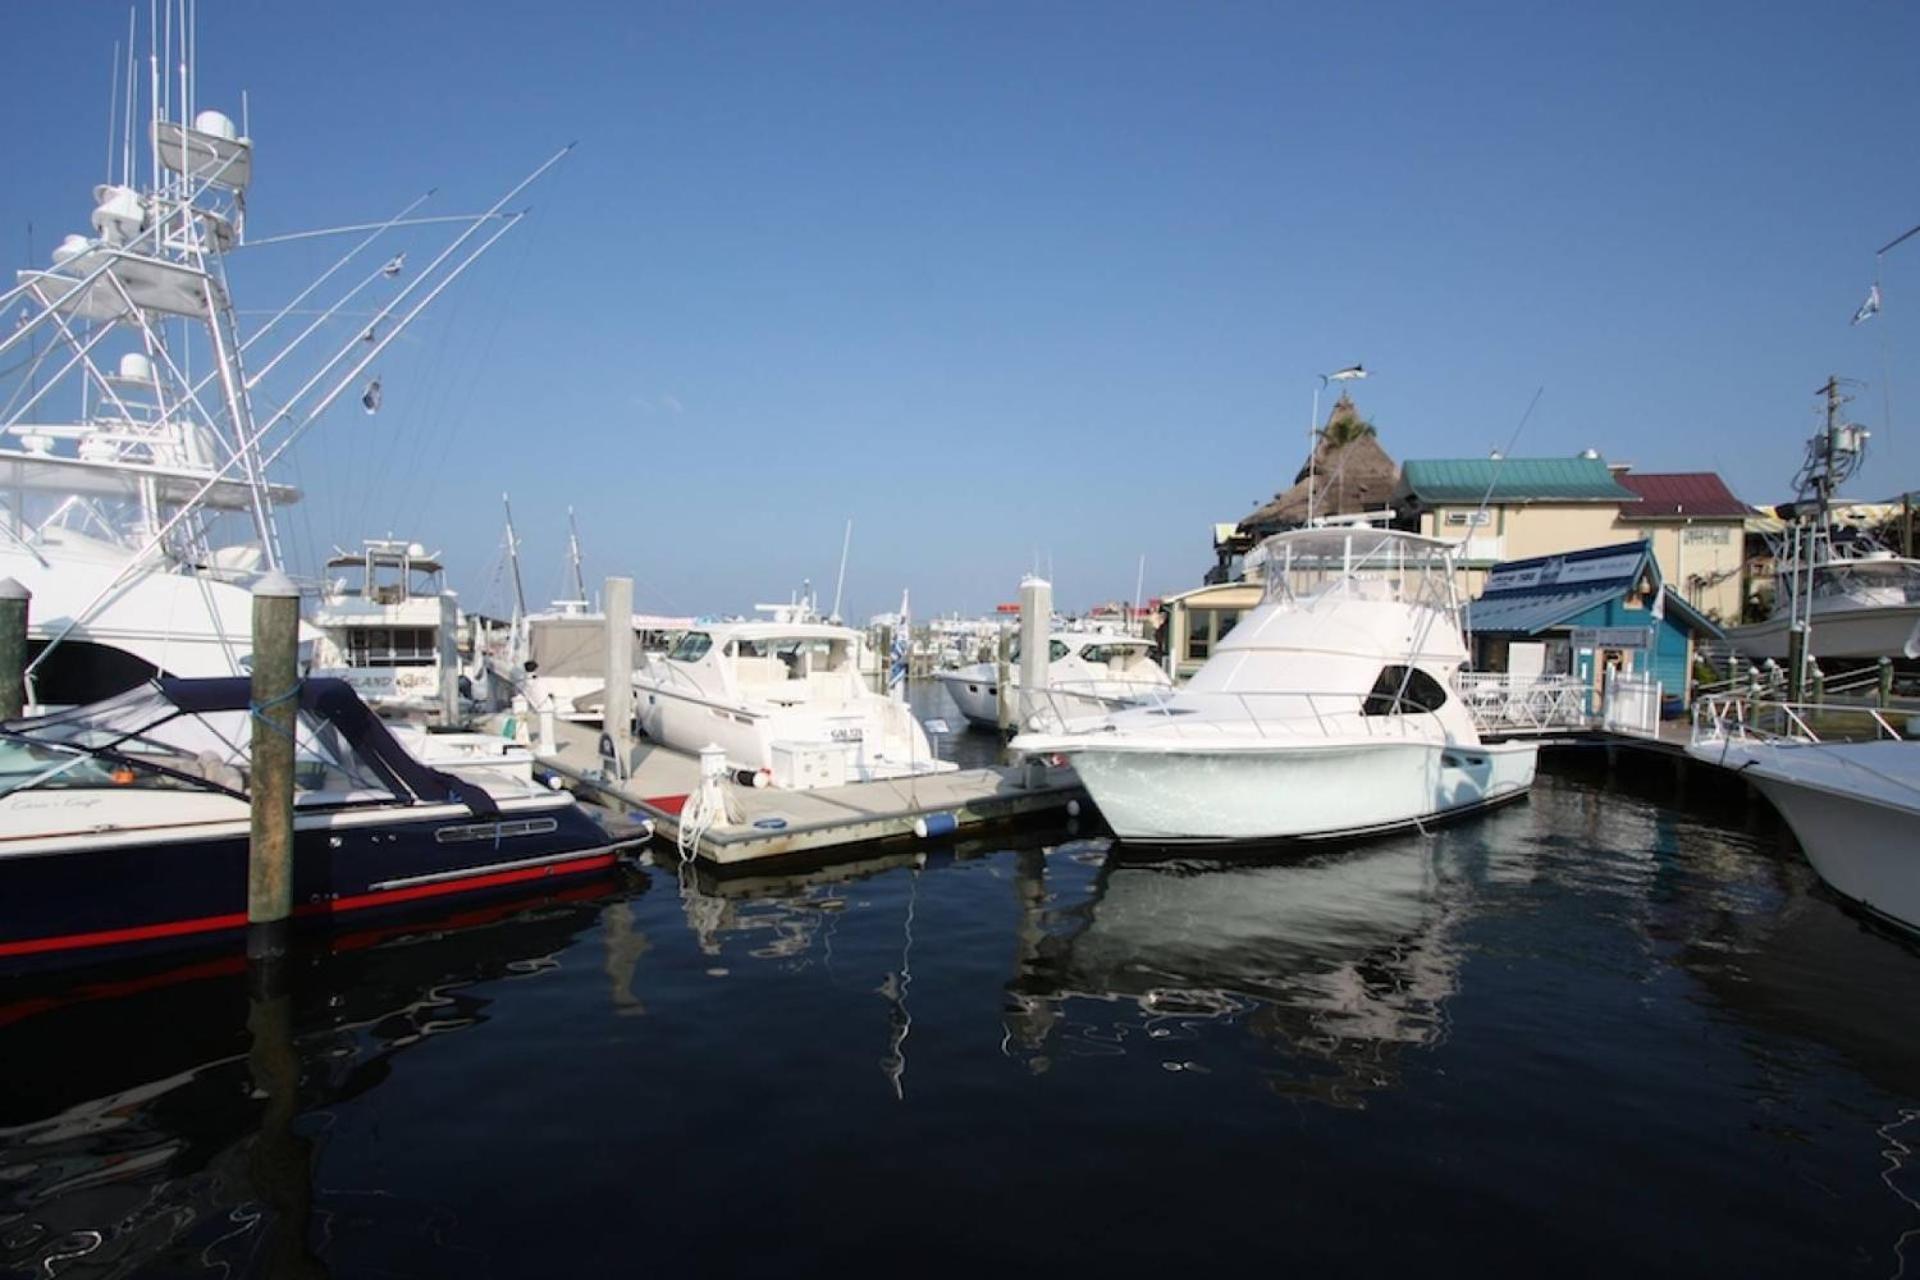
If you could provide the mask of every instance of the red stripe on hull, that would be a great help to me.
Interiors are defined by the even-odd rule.
[[[247,923],[247,914],[239,913],[151,925],[60,936],[0,944],[0,957],[23,955],[96,946],[106,946],[168,938],[241,927]]]
[[[295,917],[326,916],[457,893],[524,882],[545,877],[577,874],[611,867],[617,860],[612,852],[567,862],[530,867],[504,872],[472,876],[404,888],[342,897],[328,902],[306,904],[295,908]],[[126,928],[0,943],[0,958],[135,943],[245,927],[249,920],[245,912]]]
[[[615,861],[615,855],[608,853],[557,864],[550,864],[345,897],[322,903],[310,904],[297,909],[295,915],[331,914],[479,889],[520,883],[545,877],[574,874],[611,867]]]

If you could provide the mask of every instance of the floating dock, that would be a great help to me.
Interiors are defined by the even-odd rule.
[[[934,815],[952,815],[959,833],[1040,814],[1068,814],[1070,805],[1087,803],[1084,789],[1070,767],[1048,767],[1035,760],[1029,766],[980,768],[801,791],[729,784],[729,801],[741,821],[701,831],[696,856],[719,867],[895,840],[916,840],[915,824]],[[681,807],[699,784],[699,762],[693,755],[643,740],[633,747],[625,780],[605,778],[595,727],[562,723],[556,726],[556,748],[540,755],[537,762],[561,777],[580,795],[617,811],[641,813],[654,822],[657,834],[668,842],[679,839]]]

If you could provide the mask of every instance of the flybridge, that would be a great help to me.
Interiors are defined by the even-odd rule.
[[[227,114],[197,107],[192,4],[167,0],[163,21],[150,23],[143,78],[131,26],[124,63],[115,67],[107,179],[94,188],[90,231],[62,238],[47,265],[19,271],[0,306],[17,323],[0,338],[0,575],[19,578],[35,594],[35,616],[60,619],[32,633],[43,644],[28,673],[30,686],[63,642],[119,635],[138,662],[179,675],[236,673],[250,645],[231,623],[246,616],[246,601],[218,597],[284,562],[275,509],[301,495],[269,479],[274,466],[343,396],[354,392],[370,414],[381,405],[379,359],[420,314],[526,215],[507,206],[572,149],[558,151],[480,213],[420,217],[424,194],[380,222],[257,238],[247,232],[256,142]],[[345,236],[348,248],[277,310],[245,324],[229,289],[229,257],[279,242]],[[217,575],[186,614],[176,592],[142,585],[155,576]],[[87,700],[114,691],[88,688],[67,693]],[[248,534],[238,535],[222,512],[244,520]],[[404,231],[410,241],[397,253],[391,240]]]

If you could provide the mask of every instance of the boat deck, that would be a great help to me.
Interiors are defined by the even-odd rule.
[[[802,791],[729,785],[729,797],[742,820],[701,834],[696,856],[718,866],[913,838],[916,821],[935,814],[952,814],[962,832],[1034,814],[1064,813],[1072,802],[1085,803],[1085,793],[1071,767],[1043,767],[1036,763],[1032,768],[992,767]],[[562,723],[556,726],[557,750],[538,758],[586,799],[651,818],[662,840],[677,840],[682,804],[699,783],[699,765],[695,756],[643,740],[634,746],[626,780],[616,783],[603,778],[595,727]]]

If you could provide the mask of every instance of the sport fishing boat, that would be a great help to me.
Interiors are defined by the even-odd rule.
[[[939,759],[908,705],[871,690],[862,674],[863,636],[854,629],[819,622],[773,620],[696,625],[663,657],[651,657],[634,679],[640,728],[653,740],[692,753],[714,743],[723,748],[730,766],[741,771],[767,771],[774,784],[795,789],[951,771],[958,766]]]
[[[249,835],[250,686],[246,678],[165,679],[86,707],[0,724],[0,968],[35,967],[119,948],[164,945],[246,926]],[[325,921],[416,901],[605,869],[618,852],[605,830],[567,795],[539,786],[510,759],[485,757],[456,742],[439,769],[410,753],[342,680],[309,679],[301,683],[295,737],[295,836],[293,896],[295,918]]]
[[[375,413],[383,395],[376,363],[433,300],[526,215],[505,206],[559,157],[555,156],[482,213],[415,218],[418,201],[376,222],[258,237],[251,232],[255,147],[246,122],[195,103],[195,46],[185,15],[150,35],[149,56],[117,69],[107,170],[92,193],[90,232],[62,237],[45,264],[18,271],[0,298],[8,323],[0,338],[0,572],[31,590],[27,697],[40,706],[88,704],[156,677],[244,675],[249,651],[250,587],[262,573],[287,568],[276,512],[300,494],[272,478],[276,462],[345,395]],[[278,309],[235,305],[255,262],[296,240],[308,253],[329,236],[347,246]],[[286,278],[269,260],[262,274]]]
[[[1821,390],[1826,398],[1826,426],[1809,440],[1805,460],[1794,482],[1800,499],[1794,504],[1793,520],[1775,544],[1776,582],[1774,607],[1766,620],[1728,630],[1728,642],[1751,659],[1783,661],[1790,657],[1790,637],[1796,629],[1808,632],[1808,655],[1817,659],[1920,659],[1920,560],[1899,556],[1867,530],[1841,527],[1835,520],[1834,492],[1863,465],[1870,432],[1842,419],[1841,379],[1831,378]]]
[[[1186,686],[1159,700],[1079,724],[1020,734],[1011,745],[1017,753],[1068,758],[1109,824],[1121,838],[1153,843],[1286,841],[1368,835],[1455,815],[1524,795],[1534,779],[1536,744],[1484,744],[1451,684],[1468,657],[1460,622],[1451,543],[1396,531],[1357,528],[1304,530],[1272,536],[1251,557],[1266,573],[1262,603],[1235,627]]]
[[[1145,639],[1088,630],[1062,629],[1049,634],[1048,686],[1061,713],[1075,719],[1098,715],[1171,690],[1171,680],[1153,660],[1152,644]],[[934,673],[967,721],[985,728],[998,727],[998,663],[986,662]],[[1018,637],[1013,642],[1008,690],[1015,706],[1020,686]]]
[[[1907,740],[1886,711],[1855,705],[1768,704],[1732,697],[1706,700],[1696,709],[1690,756],[1733,771],[1752,783],[1786,819],[1818,875],[1831,889],[1875,916],[1920,933],[1920,857],[1913,834],[1920,821],[1920,741]],[[1840,732],[1857,732],[1868,740],[1835,740]]]

